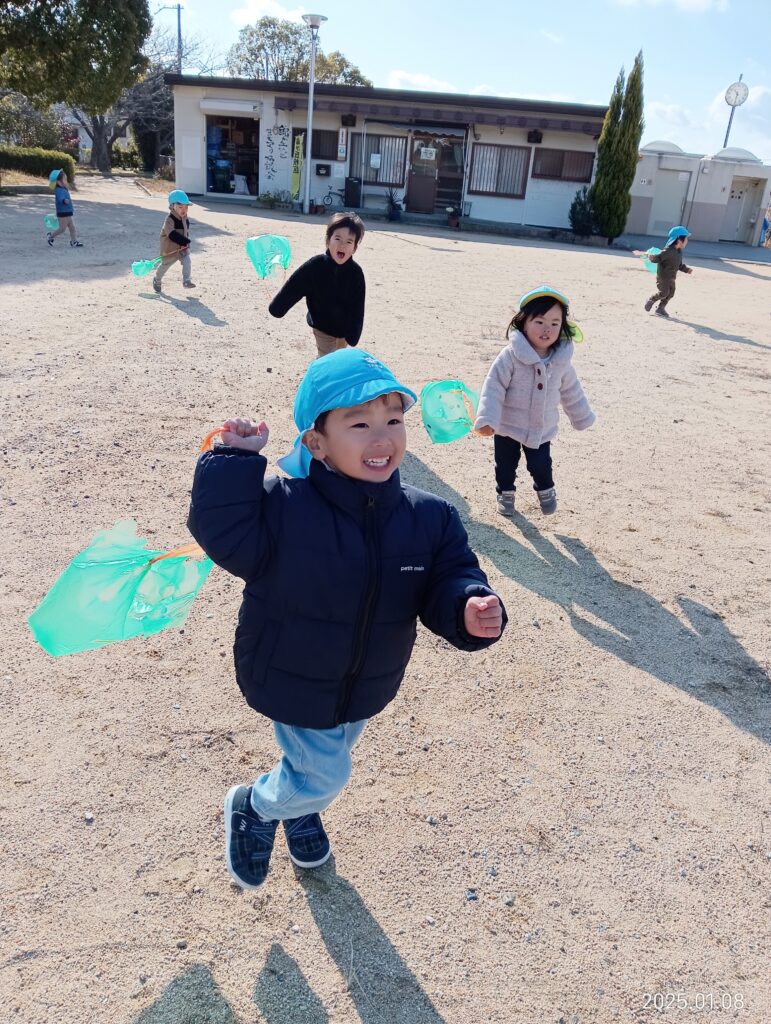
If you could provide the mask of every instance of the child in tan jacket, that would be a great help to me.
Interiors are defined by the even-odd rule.
[[[509,342],[492,364],[482,388],[475,428],[483,436],[494,436],[495,470],[498,513],[511,517],[515,510],[515,477],[522,450],[544,515],[554,514],[558,506],[552,473],[550,442],[557,434],[560,404],[576,430],[583,430],[591,426],[596,419],[572,365],[574,326],[568,322],[568,299],[553,288],[544,285],[525,294],[507,332]]]
[[[155,292],[160,294],[162,290],[162,279],[173,264],[181,262],[184,288],[196,288],[191,279],[191,262],[189,252],[190,245],[188,212],[190,201],[186,193],[177,189],[168,194],[169,214],[166,218],[160,236],[160,254],[163,260],[156,269],[152,284]]]

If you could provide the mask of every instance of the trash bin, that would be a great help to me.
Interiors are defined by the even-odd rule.
[[[347,177],[345,180],[345,197],[344,195],[345,206],[349,208],[360,208],[362,196],[362,179],[357,177]]]

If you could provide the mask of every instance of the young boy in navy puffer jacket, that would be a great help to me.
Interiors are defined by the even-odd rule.
[[[223,445],[201,456],[196,470],[188,525],[194,537],[217,564],[246,581],[234,648],[237,681],[249,705],[272,720],[282,756],[277,766],[250,785],[233,786],[224,803],[228,870],[241,888],[257,889],[265,880],[278,822],[282,821],[292,861],[302,868],[323,865],[332,851],[319,815],[343,789],[351,773],[351,750],[369,720],[396,696],[416,637],[416,619],[463,651],[483,650],[499,639],[507,617],[478,563],[456,511],[440,498],[400,483],[398,468],[406,449],[404,414],[417,400],[413,392],[399,383],[382,363],[361,349],[348,348],[312,363],[298,389],[293,416],[300,432],[294,450],[278,464],[295,479],[264,477],[268,463],[260,453],[268,441],[268,425],[244,419],[228,419],[222,430]]]

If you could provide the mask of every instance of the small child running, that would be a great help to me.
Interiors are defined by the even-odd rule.
[[[181,262],[184,288],[196,288],[191,279],[191,262],[189,251],[191,242],[188,212],[191,202],[184,191],[178,189],[168,193],[169,213],[164,222],[160,236],[160,254],[163,260],[156,269],[152,283],[154,291],[160,295],[162,288],[161,282],[168,271],[176,262]]]
[[[318,357],[358,344],[363,329],[365,296],[365,279],[361,268],[352,258],[364,235],[364,226],[357,214],[342,212],[332,216],[326,228],[326,252],[308,260],[293,273],[268,306],[271,316],[282,318],[302,297],[306,299],[308,311],[306,319],[313,332],[316,341]]]
[[[557,433],[560,403],[576,430],[588,429],[596,419],[572,365],[574,328],[568,321],[568,298],[551,287],[544,285],[521,296],[519,312],[514,316],[507,332],[509,343],[493,362],[482,388],[475,428],[483,436],[494,435],[495,471],[498,513],[513,517],[515,510],[515,477],[522,450],[538,496],[541,511],[547,516],[557,511],[557,500],[552,473],[551,442]]]
[[[64,233],[65,229],[69,231],[71,247],[83,247],[83,243],[78,239],[74,221],[74,210],[68,186],[68,180],[64,170],[53,171],[48,180],[55,181],[55,190],[54,194],[55,200],[56,215],[60,222],[59,228],[55,231],[47,233],[47,244],[53,247],[55,238]]]
[[[500,638],[507,616],[478,563],[456,511],[441,498],[401,483],[398,468],[406,451],[405,413],[417,399],[380,361],[361,349],[344,349],[312,362],[298,388],[293,414],[299,433],[293,451],[277,463],[295,479],[265,475],[268,462],[261,453],[269,438],[267,423],[235,418],[224,422],[221,446],[201,456],[195,473],[188,528],[215,563],[246,582],[234,646],[237,683],[250,707],[271,720],[282,758],[251,785],[232,786],[225,801],[226,860],[229,872],[242,889],[257,889],[266,879],[277,828],[281,821],[291,859],[299,868],[317,868],[328,860],[332,849],[320,816],[347,784],[351,771],[351,751],[369,720],[395,699],[416,639],[416,620],[462,651],[480,651]]]
[[[670,318],[665,308],[676,292],[676,279],[678,270],[690,275],[694,269],[685,264],[682,258],[682,250],[687,246],[690,233],[682,224],[671,228],[665,248],[658,254],[634,250],[634,254],[645,258],[657,265],[657,292],[648,299],[643,306],[648,313],[657,302],[656,314],[665,318]]]

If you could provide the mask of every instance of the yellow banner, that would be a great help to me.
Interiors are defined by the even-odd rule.
[[[297,136],[295,142],[292,166],[291,188],[292,200],[299,200],[301,175],[303,164],[303,143],[305,136],[305,132]]]

